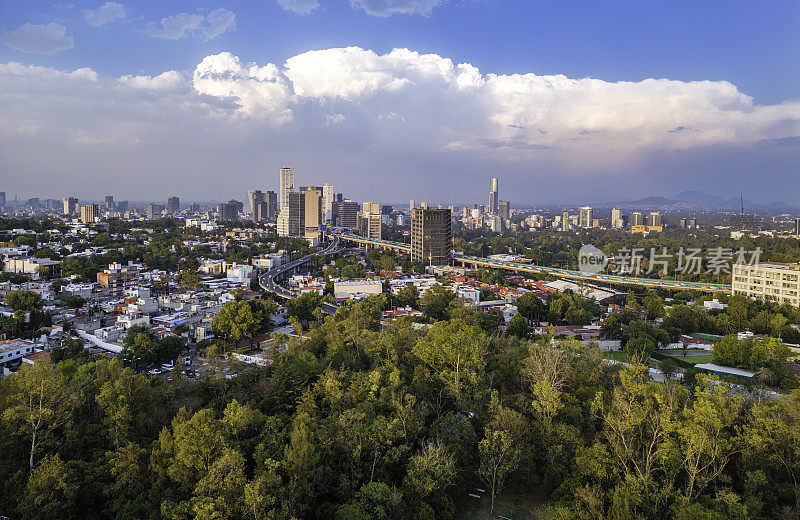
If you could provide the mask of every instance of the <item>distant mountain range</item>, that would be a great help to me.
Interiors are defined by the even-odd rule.
[[[796,207],[787,205],[784,201],[766,202],[755,202],[745,198],[740,200],[739,197],[727,199],[707,194],[698,190],[688,190],[677,194],[671,198],[651,196],[637,200],[623,201],[612,203],[605,202],[601,206],[640,207],[644,208],[679,209],[684,208],[688,209],[699,207],[708,208],[712,207],[722,210],[731,210],[738,209],[743,205],[745,210],[765,210],[796,209]]]

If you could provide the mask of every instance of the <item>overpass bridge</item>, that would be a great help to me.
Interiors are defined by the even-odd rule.
[[[694,290],[704,292],[711,292],[732,293],[732,287],[728,284],[721,284],[650,278],[600,273],[596,274],[586,273],[582,271],[511,262],[507,262],[472,256],[454,256],[453,261],[457,264],[493,269],[502,269],[524,274],[547,274],[552,276],[574,280],[604,283],[615,285],[637,285],[648,287],[675,290]],[[411,244],[383,240],[371,239],[356,235],[341,233],[337,235],[341,240],[357,244],[369,249],[376,249],[407,254],[411,253]]]

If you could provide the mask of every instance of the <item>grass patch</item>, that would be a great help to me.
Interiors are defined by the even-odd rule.
[[[601,354],[604,359],[608,359],[620,362],[631,363],[631,355],[623,351],[605,351]]]
[[[677,360],[684,361],[691,364],[695,365],[697,364],[712,363],[714,359],[713,354],[706,354],[702,355],[689,355],[685,356],[679,355],[666,356],[671,357]]]

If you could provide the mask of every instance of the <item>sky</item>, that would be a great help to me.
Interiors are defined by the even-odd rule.
[[[297,186],[330,183],[348,198],[385,202],[486,202],[490,177],[500,178],[500,198],[517,204],[623,200],[697,190],[728,198],[742,194],[754,201],[800,204],[800,1],[727,1],[445,0],[282,0],[186,2],[41,2],[0,2],[0,189],[12,198],[77,196],[88,201],[111,193],[119,200],[159,200],[175,194],[183,200],[244,200],[247,189],[277,190],[279,167],[294,166]]]

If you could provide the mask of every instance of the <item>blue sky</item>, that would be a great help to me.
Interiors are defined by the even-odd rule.
[[[489,169],[500,167],[507,175],[503,185],[535,202],[566,200],[605,193],[609,196],[663,195],[695,187],[728,196],[739,192],[753,170],[795,187],[800,91],[800,3],[781,1],[630,2],[455,0],[286,0],[260,0],[256,2],[113,2],[3,2],[0,7],[0,64],[20,63],[25,71],[0,69],[0,86],[21,89],[0,139],[0,151],[12,155],[10,163],[27,174],[6,181],[8,192],[32,193],[46,179],[58,190],[68,190],[70,178],[101,181],[85,197],[120,189],[122,198],[157,197],[182,188],[188,198],[211,198],[221,190],[207,186],[215,176],[215,157],[239,173],[223,188],[241,199],[240,191],[275,183],[263,175],[289,161],[305,173],[309,184],[329,179],[357,198],[386,200],[482,198]],[[389,193],[379,192],[387,181],[410,171],[428,171],[410,178],[427,183],[423,191],[407,184]],[[437,70],[453,65],[453,70],[421,77],[414,72],[432,63],[425,55],[435,56]],[[266,82],[247,73],[249,65],[279,69]],[[800,200],[763,186],[752,198]],[[459,77],[482,83],[466,87],[458,82],[460,62],[480,71]],[[97,78],[54,75],[47,71],[71,72],[90,68]],[[24,154],[42,147],[53,151],[51,161]],[[157,84],[119,78],[154,78],[167,71],[176,71]],[[588,77],[601,83],[567,84],[551,78],[561,75],[572,81]],[[84,104],[98,96],[111,101],[103,110]],[[521,87],[514,80],[514,73],[538,76]],[[44,108],[58,96],[62,100],[56,115]],[[415,56],[389,56],[394,48],[410,49]],[[329,50],[353,46],[361,51],[344,55]],[[672,80],[669,86],[646,83],[647,78]],[[170,143],[182,129],[188,129],[182,142]],[[344,87],[362,80],[366,86],[353,90]],[[38,78],[38,93],[24,86]],[[129,167],[131,156],[141,163],[140,170]],[[0,108],[13,100],[0,94]],[[140,175],[145,182],[130,182],[130,175]],[[189,28],[177,39],[179,24]],[[105,139],[119,129],[119,140]],[[147,112],[156,103],[168,108]],[[294,67],[285,60],[300,56]],[[309,56],[314,49],[330,53]],[[575,178],[586,193],[575,190]]]

